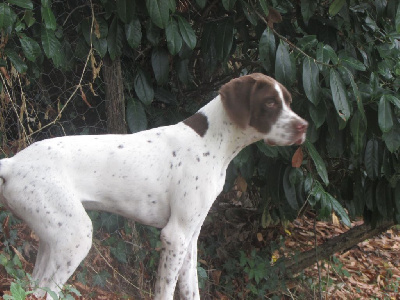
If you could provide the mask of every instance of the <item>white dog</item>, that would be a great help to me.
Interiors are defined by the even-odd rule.
[[[280,83],[262,74],[253,74],[232,80],[221,88],[219,95],[191,117],[175,125],[157,128],[129,135],[72,136],[49,139],[35,143],[12,157],[0,161],[0,199],[7,208],[24,221],[36,232],[40,240],[33,277],[41,287],[46,287],[58,292],[88,253],[92,243],[92,223],[85,210],[98,210],[116,213],[147,225],[162,228],[161,234],[162,248],[155,291],[155,299],[172,299],[178,277],[181,299],[199,299],[197,272],[197,241],[202,224],[212,204],[224,185],[227,166],[239,151],[248,145],[262,139],[270,145],[290,145],[304,142],[308,124],[290,109],[291,95]],[[38,296],[45,294],[37,289]]]

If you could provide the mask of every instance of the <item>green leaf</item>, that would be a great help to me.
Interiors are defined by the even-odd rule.
[[[330,5],[329,9],[329,13],[331,16],[335,16],[342,8],[345,5],[346,1],[347,0],[334,0],[332,4]]]
[[[165,30],[166,33],[167,45],[169,52],[173,55],[177,54],[181,49],[182,45],[182,38],[179,32],[179,30],[178,23],[173,19],[171,19],[167,26]]]
[[[275,74],[276,80],[283,84],[284,86],[289,87],[291,86],[292,77],[292,73],[293,71],[290,57],[287,44],[283,42],[280,42],[278,46],[276,54],[275,69]]]
[[[307,57],[305,57],[303,61],[303,87],[307,97],[315,106],[317,106],[319,102],[319,93],[320,89],[319,84],[319,69],[315,62],[311,59]]]
[[[364,121],[362,120],[361,113],[357,111],[352,117],[350,127],[352,136],[353,136],[354,145],[353,152],[355,156],[358,156],[361,152],[364,146],[367,127]]]
[[[162,0],[146,0],[146,6],[150,16],[152,22],[160,28],[163,29],[167,26],[169,18],[169,5],[168,1]]]
[[[176,70],[178,74],[179,79],[183,84],[187,85],[189,82],[191,78],[189,70],[189,59],[185,59],[183,60],[179,60],[176,65],[177,65]]]
[[[122,46],[123,36],[122,29],[119,24],[117,15],[116,17],[115,15],[111,23],[108,31],[107,42],[108,51],[112,60],[113,60],[121,55],[122,51]]]
[[[388,208],[387,203],[387,199],[389,191],[387,186],[383,180],[382,180],[378,182],[376,189],[376,196],[375,194],[376,200],[376,204],[379,212],[381,216],[385,218],[388,217],[388,212],[390,208]]]
[[[312,145],[309,141],[305,141],[305,146],[309,154],[313,161],[317,171],[319,175],[325,184],[326,185],[330,184],[329,183],[328,175],[325,163],[317,151],[313,144]]]
[[[0,29],[2,28],[6,29],[10,26],[16,21],[16,17],[17,17],[14,11],[5,3],[0,3]]]
[[[340,57],[341,62],[350,67],[356,70],[363,71],[367,70],[366,69],[366,66],[361,62],[354,58],[349,56],[342,56],[344,57]]]
[[[340,218],[344,225],[348,227],[351,227],[351,223],[350,219],[348,215],[341,204],[331,195],[328,193],[326,193],[326,197],[327,203],[328,201],[331,206],[331,207],[337,214]]]
[[[387,94],[386,93],[385,98],[391,102],[399,109],[400,109],[400,100],[396,97],[392,95]]]
[[[234,6],[235,6],[236,0],[222,0],[223,7],[228,11],[233,10]]]
[[[394,125],[390,131],[383,133],[382,137],[389,151],[393,153],[399,149],[400,147],[400,125],[398,121],[396,120],[395,119]]]
[[[217,24],[217,28],[215,28],[216,32],[215,43],[216,52],[217,56],[220,61],[225,61],[227,57],[228,57],[232,48],[233,41],[234,29],[233,19],[229,18],[224,19],[224,20]]]
[[[7,57],[10,61],[16,70],[21,74],[26,72],[28,68],[24,61],[23,61],[15,51],[8,49],[7,50],[6,48],[5,53]]]
[[[92,280],[94,285],[97,286],[103,287],[105,286],[107,281],[111,276],[105,269],[94,275]]]
[[[337,112],[341,118],[345,121],[349,120],[350,114],[350,107],[345,86],[338,72],[331,68],[330,73],[330,86],[332,94],[334,104]]]
[[[290,173],[293,167],[289,166],[285,169],[285,170],[283,178],[283,185],[284,193],[289,204],[291,208],[297,211],[299,208],[298,202],[297,201],[295,184],[294,186],[289,179]]]
[[[367,122],[367,118],[366,118],[364,106],[362,101],[361,94],[355,81],[354,78],[353,74],[345,67],[340,67],[340,68],[347,76],[349,80],[353,90],[353,93],[356,99],[358,110],[360,112],[362,119],[366,124]]]
[[[33,62],[35,61],[37,57],[41,54],[41,49],[38,43],[34,40],[28,37],[24,34],[20,34],[20,40],[19,38],[22,48],[22,49],[27,59]]]
[[[149,105],[153,100],[154,96],[154,91],[151,82],[143,71],[139,70],[136,76],[134,81],[134,85],[135,91],[138,97],[145,105]]]
[[[326,64],[328,64],[330,60],[333,64],[338,64],[339,60],[337,55],[335,51],[331,46],[322,44],[323,43],[319,43],[317,47],[317,60]]]
[[[53,12],[52,11],[50,6],[41,6],[41,11],[42,19],[44,20],[45,28],[51,30],[56,30],[56,20]]]
[[[134,19],[129,22],[129,23],[125,25],[125,32],[127,41],[130,47],[135,49],[136,48],[140,45],[142,37],[141,24],[139,20],[140,19]]]
[[[259,43],[259,59],[261,62],[265,70],[268,71],[271,69],[272,64],[272,60],[275,56],[276,46],[275,41],[275,37],[270,27],[267,27],[262,34]]]
[[[24,14],[24,17],[23,18],[27,26],[27,27],[31,27],[36,21],[36,20],[33,16],[33,12],[29,10],[26,10]]]
[[[265,144],[264,141],[260,141],[256,143],[257,148],[266,156],[269,157],[274,158],[278,157],[278,152],[277,147],[272,147]]]
[[[152,52],[151,60],[152,66],[156,80],[158,84],[159,85],[163,85],[167,83],[169,78],[169,57],[168,52],[163,49],[155,47]]]
[[[301,0],[301,13],[305,24],[308,25],[308,23],[309,19],[313,16],[318,5],[318,2],[314,0]]]
[[[266,0],[259,0],[259,3],[262,10],[264,14],[264,16],[268,16],[269,14],[269,10],[268,5]]]
[[[196,0],[197,5],[202,9],[204,8],[207,2],[207,0]]]
[[[8,3],[18,6],[22,8],[23,8],[31,10],[33,9],[33,5],[32,1],[28,0],[7,0]]]
[[[176,1],[174,0],[168,0],[168,2],[169,10],[173,13],[175,13],[176,9]]]
[[[119,17],[122,22],[126,24],[131,22],[133,19],[135,15],[135,1],[129,0],[117,0],[116,3],[117,12]]]
[[[18,299],[22,300],[26,298],[26,294],[25,291],[19,283],[12,282],[10,287],[10,291],[13,297],[13,299],[17,300]]]
[[[184,41],[189,47],[190,49],[194,49],[196,45],[197,41],[195,33],[192,28],[190,24],[183,18],[179,16],[177,17],[178,21],[179,30]]]
[[[397,33],[400,33],[400,4],[399,6],[398,4],[397,9],[395,20],[395,26]]]
[[[393,118],[391,106],[390,101],[386,96],[387,95],[383,95],[380,99],[378,107],[378,120],[379,126],[382,132],[387,132],[391,130],[393,126]]]
[[[311,118],[314,123],[315,127],[318,128],[322,126],[325,122],[327,114],[327,110],[324,102],[322,101],[316,106],[315,106],[312,104],[309,105],[309,113]]]
[[[380,159],[381,154],[379,148],[379,144],[377,140],[376,139],[372,139],[367,142],[364,158],[364,163],[367,175],[371,180],[374,180],[380,177],[380,167],[381,157]]]
[[[127,258],[127,249],[124,241],[120,240],[116,243],[116,246],[114,245],[111,246],[110,249],[111,254],[121,263],[126,264],[128,263]]]

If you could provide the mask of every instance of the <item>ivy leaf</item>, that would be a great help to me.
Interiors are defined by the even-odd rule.
[[[319,175],[325,184],[326,185],[330,184],[329,183],[328,175],[325,163],[317,151],[313,144],[312,144],[308,141],[305,142],[305,147],[306,147],[309,154],[313,161]]]
[[[111,276],[105,269],[94,275],[92,281],[93,279],[93,284],[96,286],[104,287],[107,281]]]
[[[168,79],[169,71],[169,56],[166,50],[159,48],[154,48],[152,52],[151,59],[152,66],[156,80],[158,84],[159,85],[163,85],[167,83],[169,78]]]
[[[305,57],[303,61],[303,87],[307,97],[315,106],[317,106],[319,102],[319,89],[320,91],[319,82],[319,69],[315,62],[310,58],[309,57]]]
[[[281,42],[278,47],[276,52],[275,71],[276,80],[280,82],[287,87],[291,86],[292,71],[292,67],[289,53],[287,45],[282,42]]]
[[[333,69],[331,69],[330,74],[330,86],[332,94],[334,104],[337,112],[341,118],[345,121],[349,120],[350,114],[350,107],[345,86],[338,72]]]
[[[169,5],[168,1],[162,0],[146,0],[146,6],[150,16],[152,22],[160,28],[163,29],[167,26],[169,18]]]
[[[183,18],[179,16],[178,15],[178,20],[179,30],[184,41],[189,47],[190,49],[194,49],[196,45],[197,41],[196,36],[190,24]]]
[[[136,76],[134,81],[134,85],[135,91],[138,97],[145,105],[149,105],[153,100],[154,96],[154,90],[151,84],[151,82],[143,71],[139,70]]]
[[[140,45],[142,37],[141,24],[139,20],[140,19],[134,19],[129,22],[129,23],[125,25],[125,32],[127,41],[130,47],[134,49],[138,47]]]
[[[24,53],[26,58],[31,61],[34,62],[36,59],[41,53],[41,49],[38,43],[34,40],[28,37],[24,34],[20,34],[20,39],[19,39]]]
[[[387,95],[383,95],[380,99],[378,107],[378,120],[379,126],[382,132],[384,133],[390,131],[393,126],[393,122],[392,111],[390,102],[386,96]]]
[[[171,19],[167,26],[165,30],[166,33],[167,45],[169,52],[173,55],[177,54],[181,49],[182,45],[182,38],[179,32],[179,30],[178,23],[173,19]]]
[[[28,0],[8,0],[7,2],[14,5],[18,6],[22,8],[31,10],[33,9],[33,5],[32,1]]]

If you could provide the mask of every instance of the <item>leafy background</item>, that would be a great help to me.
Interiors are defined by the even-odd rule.
[[[120,0],[72,1],[52,1],[8,0],[0,4],[0,137],[2,157],[11,156],[34,141],[61,135],[107,133],[106,95],[107,81],[102,72],[103,63],[108,60],[121,63],[126,126],[130,132],[178,122],[190,115],[216,95],[219,87],[232,78],[252,72],[263,72],[282,82],[293,94],[293,110],[311,122],[306,143],[298,149],[292,147],[272,148],[259,142],[243,150],[229,166],[224,192],[235,191],[233,197],[242,217],[250,215],[254,228],[287,227],[297,217],[311,211],[320,219],[338,217],[345,226],[359,216],[374,226],[385,219],[400,221],[400,98],[398,91],[400,84],[399,40],[400,36],[400,5],[395,1],[380,0],[370,1],[343,0],[325,1],[226,0],[220,1],[155,0],[137,1]],[[149,248],[157,248],[157,232],[147,228],[131,229],[126,220],[107,214],[91,213],[96,229],[103,234],[111,252],[122,264],[132,260],[129,243],[121,235],[136,241],[138,232],[153,241]],[[3,244],[10,254],[13,246],[24,251],[8,231],[18,222],[2,210],[0,217],[3,222]],[[203,239],[202,254],[207,255],[216,252],[218,241]],[[233,259],[239,259],[237,250],[224,270],[241,266]],[[251,295],[262,294],[265,289],[256,281]],[[146,261],[149,268],[154,271],[156,255]],[[241,249],[251,257],[251,249]]]

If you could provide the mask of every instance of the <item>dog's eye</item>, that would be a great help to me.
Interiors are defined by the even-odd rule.
[[[267,98],[265,104],[266,107],[269,108],[274,108],[276,105],[275,99],[273,98]]]

